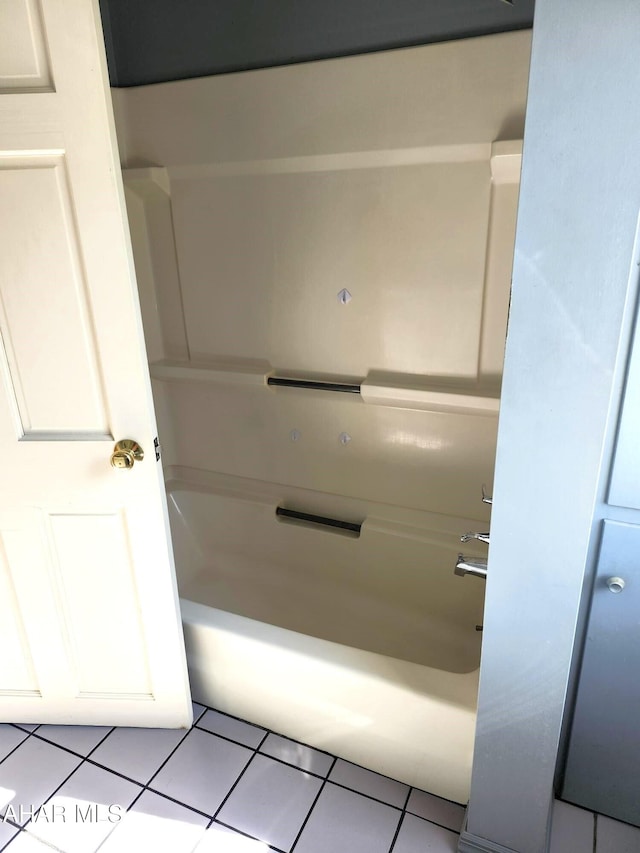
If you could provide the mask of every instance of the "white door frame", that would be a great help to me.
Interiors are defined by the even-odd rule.
[[[536,0],[536,5],[511,308],[501,406],[475,754],[467,827],[459,851],[510,851],[540,853],[546,850],[557,763],[561,764],[564,718],[571,705],[575,676],[574,642],[579,654],[602,517],[625,519],[625,512],[604,505],[636,297],[638,248],[634,247],[640,203],[640,112],[637,108],[640,74],[637,53],[640,11],[637,0],[621,0],[614,5],[593,0]]]

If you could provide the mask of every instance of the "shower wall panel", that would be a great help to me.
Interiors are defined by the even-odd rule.
[[[231,577],[237,553],[257,571],[274,564],[315,584],[324,564],[328,590],[340,596],[335,567],[357,566],[359,585],[369,576],[372,588],[384,589],[380,554],[397,584],[423,570],[427,583],[407,586],[411,599],[424,602],[425,618],[462,632],[459,648],[476,649],[444,667],[466,672],[478,661],[483,582],[452,575],[461,533],[488,525],[488,508],[480,501],[482,484],[491,487],[510,286],[530,34],[515,33],[412,49],[114,92],[136,248],[136,261],[167,476],[184,489],[209,493],[212,529],[224,518],[224,532],[180,571],[192,598],[225,607],[222,577]],[[362,525],[356,542],[331,525],[315,524],[311,540],[275,515],[277,507]],[[351,385],[350,392],[269,385],[272,378]],[[263,621],[282,621],[275,608]]]

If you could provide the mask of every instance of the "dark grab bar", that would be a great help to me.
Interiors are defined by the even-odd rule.
[[[357,523],[340,520],[318,515],[302,512],[281,507],[276,507],[276,516],[292,521],[297,521],[320,525],[326,527],[347,531],[360,537],[362,523]]]
[[[267,385],[274,386],[287,387],[347,393],[357,394],[361,394],[361,386],[357,384],[343,383],[327,381],[303,380],[270,376],[267,380]]]

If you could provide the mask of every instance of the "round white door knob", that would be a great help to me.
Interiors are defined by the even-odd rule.
[[[619,577],[609,577],[606,582],[609,591],[616,594],[622,592],[625,586],[625,580]]]

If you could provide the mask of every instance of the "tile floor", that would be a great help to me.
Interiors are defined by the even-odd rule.
[[[169,851],[173,853],[428,853],[455,853],[464,813],[463,807],[195,703],[193,727],[190,731],[89,727],[0,725],[0,851],[11,853],[122,853],[144,851]],[[639,853],[640,830],[558,801],[555,810],[551,853]]]

